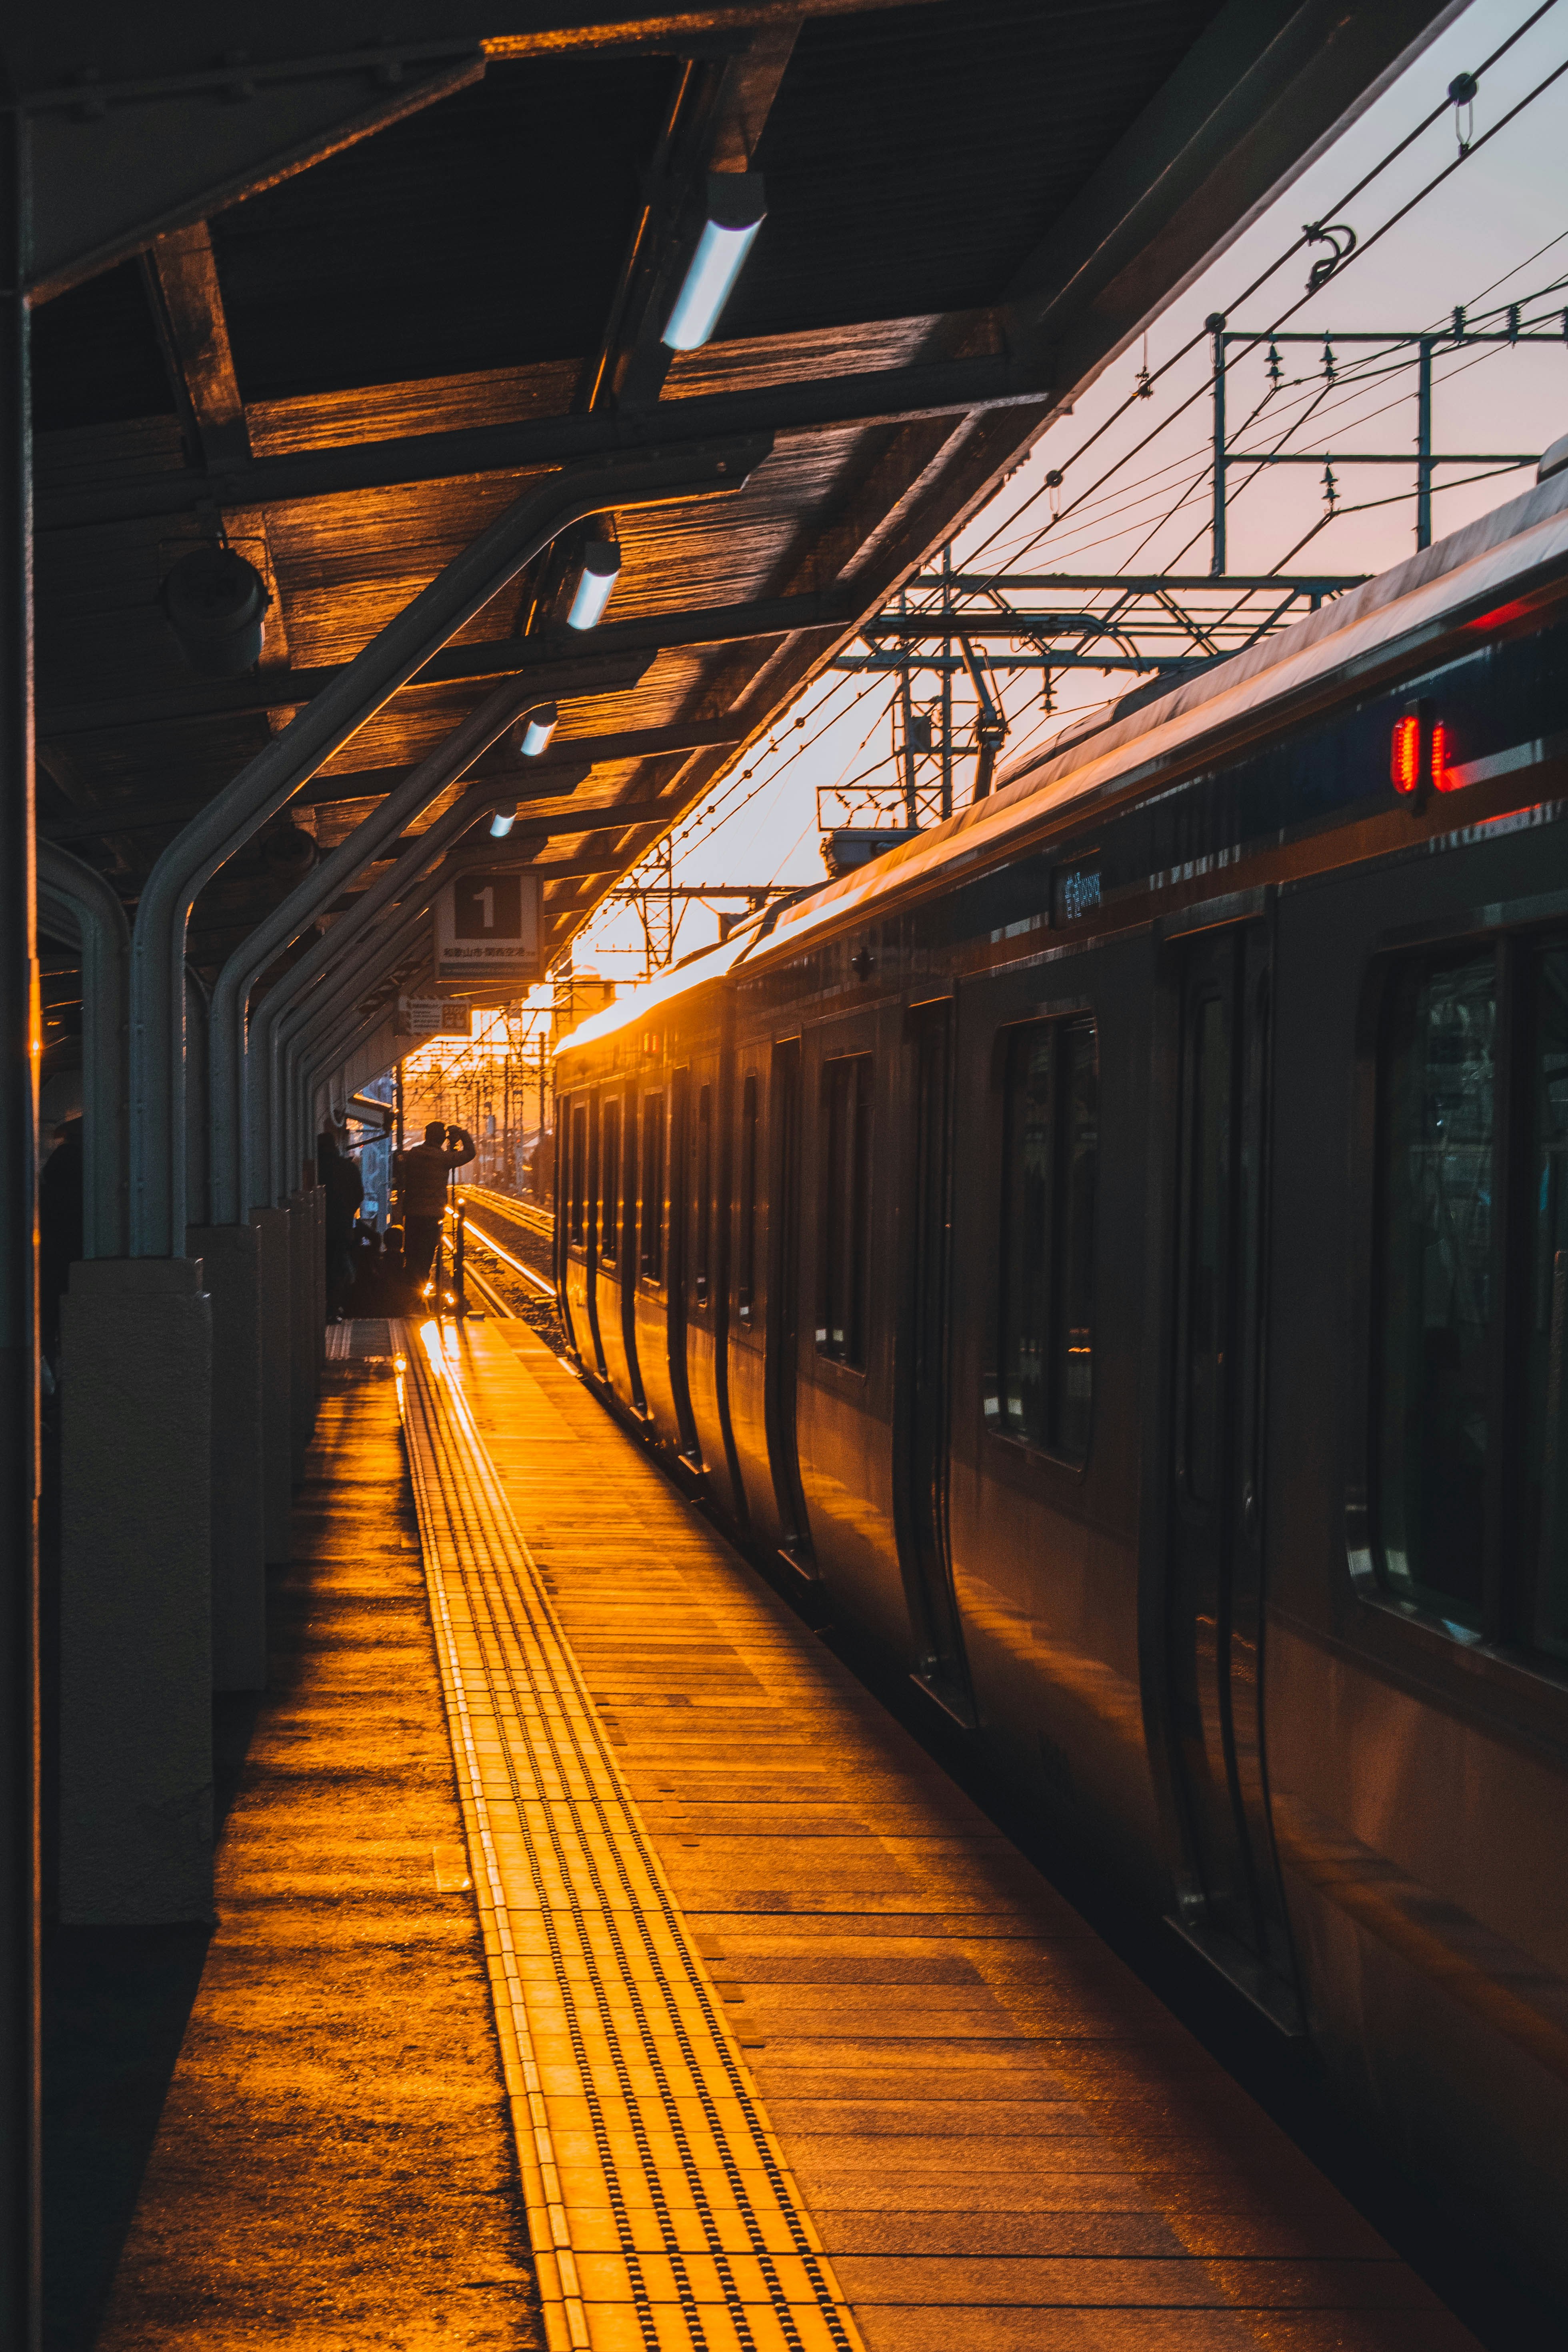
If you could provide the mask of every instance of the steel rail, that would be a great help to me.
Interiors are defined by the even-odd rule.
[[[553,1300],[556,1295],[554,1286],[536,1270],[511,1255],[494,1237],[474,1223],[471,1214],[465,1212],[465,1223],[468,1234],[488,1248],[513,1271],[538,1288],[542,1295]]]

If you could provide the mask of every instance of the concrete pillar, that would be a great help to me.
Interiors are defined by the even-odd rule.
[[[266,1562],[279,1565],[289,1558],[290,1501],[292,1488],[289,1217],[286,1208],[268,1207],[252,1209],[249,1219],[258,1241],[263,1538]]]
[[[82,1262],[71,1267],[62,1321],[62,1500],[60,1666],[61,1917],[68,1924],[169,1924],[212,1918],[212,1316],[199,1262],[147,1258]]]
[[[313,1235],[313,1305],[312,1397],[319,1399],[322,1384],[326,1350],[326,1193],[323,1186],[311,1187],[307,1196],[311,1211]]]
[[[219,1692],[264,1688],[267,1664],[263,1447],[263,1398],[259,1236],[254,1225],[188,1228],[187,1255],[202,1262],[213,1321],[213,1687]]]
[[[306,1454],[313,1419],[313,1223],[307,1193],[294,1193],[289,1203],[290,1401],[289,1415],[291,1485],[297,1486],[303,1481]]]

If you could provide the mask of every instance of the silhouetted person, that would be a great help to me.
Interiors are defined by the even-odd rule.
[[[387,1227],[383,1240],[379,1268],[382,1294],[389,1302],[384,1311],[389,1314],[401,1314],[406,1311],[408,1302],[406,1276],[404,1255],[405,1234],[401,1225],[393,1223]]]
[[[318,1176],[326,1192],[325,1239],[328,1321],[342,1321],[354,1274],[356,1215],[364,1192],[358,1162],[340,1150],[334,1135],[323,1130],[318,1140]]]
[[[395,1156],[393,1174],[398,1191],[405,1231],[405,1265],[409,1284],[416,1290],[426,1282],[437,1250],[447,1199],[448,1171],[475,1159],[477,1145],[466,1130],[434,1121],[426,1126],[424,1143]]]

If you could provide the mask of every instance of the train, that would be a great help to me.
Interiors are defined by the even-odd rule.
[[[1562,2296],[1568,2273],[1568,444],[1523,495],[1247,650],[1019,762],[989,796],[837,880],[762,914],[573,1030],[556,1055],[556,1276],[561,1313],[582,1375],[753,1558],[825,1610],[972,1748],[1031,1819],[1203,1956],[1237,2001],[1311,2048],[1340,2097],[1412,2171]]]

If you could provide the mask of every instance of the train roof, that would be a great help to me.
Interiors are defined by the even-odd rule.
[[[932,878],[1002,852],[1044,817],[1168,785],[1219,739],[1255,736],[1262,715],[1282,704],[1310,707],[1337,678],[1366,682],[1470,620],[1481,618],[1568,569],[1568,471],[1567,467],[1486,516],[1117,722],[1019,763],[991,795],[863,867],[741,927],[716,948],[659,976],[574,1030],[561,1050],[605,1037],[746,961],[795,951],[808,937]]]

